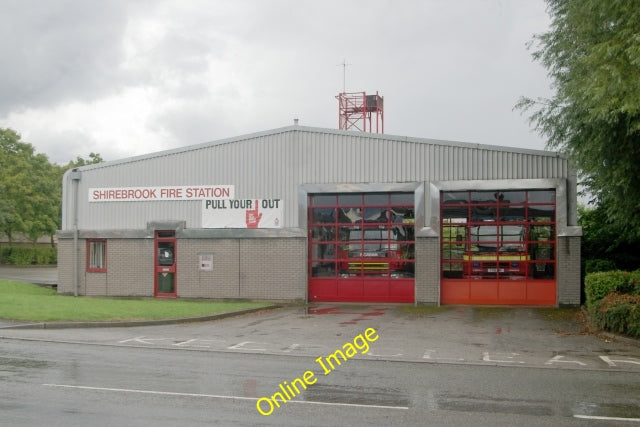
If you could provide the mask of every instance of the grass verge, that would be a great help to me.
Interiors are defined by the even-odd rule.
[[[152,320],[197,317],[247,309],[265,307],[272,304],[261,302],[232,301],[228,302],[209,301],[142,299],[131,299],[63,296],[59,295],[53,290],[22,282],[7,280],[0,280],[0,319],[40,322],[69,321],[111,321]]]
[[[473,321],[480,321],[490,319],[495,319],[503,317],[511,312],[512,312],[513,308],[511,307],[481,306],[473,307],[473,313],[472,315]]]
[[[582,315],[580,308],[567,308],[545,307],[539,307],[535,309],[536,314],[542,318],[551,320],[556,321],[570,321],[574,320],[578,318]]]

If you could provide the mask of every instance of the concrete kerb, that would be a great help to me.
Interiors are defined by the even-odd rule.
[[[284,307],[281,305],[268,305],[268,306],[228,312],[204,316],[181,318],[149,320],[113,321],[91,322],[47,322],[27,323],[4,326],[0,326],[0,330],[3,329],[59,329],[82,328],[100,328],[123,327],[166,325],[195,322],[204,322],[253,313],[261,311],[272,310]]]

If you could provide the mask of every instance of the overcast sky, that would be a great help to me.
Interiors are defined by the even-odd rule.
[[[343,67],[339,64],[346,60],[346,91],[378,92],[384,97],[386,134],[441,139],[544,150],[545,141],[530,128],[526,116],[512,109],[520,96],[543,97],[551,95],[546,70],[532,59],[526,45],[533,35],[548,30],[549,20],[543,0],[377,0],[357,1],[253,0],[0,0],[4,24],[0,28],[0,127],[13,129],[52,161],[62,164],[93,151],[110,160],[291,125],[296,117],[302,125],[335,129],[338,125],[337,94],[343,90]]]

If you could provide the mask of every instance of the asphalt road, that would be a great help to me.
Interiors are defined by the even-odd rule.
[[[529,367],[438,364],[349,359],[326,375],[313,357],[111,346],[0,339],[0,424],[16,426],[38,425],[59,426],[90,425],[98,426],[299,425],[319,426],[334,425],[370,426],[410,425],[632,425],[640,421],[640,372],[533,368]],[[256,399],[273,395],[284,381],[291,381],[309,370],[315,373],[317,381],[268,416],[261,415],[256,408]]]

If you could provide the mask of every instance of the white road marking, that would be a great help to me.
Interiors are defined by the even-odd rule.
[[[43,386],[86,390],[105,391],[128,393],[134,393],[160,395],[194,397],[201,397],[219,399],[256,401],[260,398],[235,396],[231,396],[208,394],[195,393],[173,392],[148,390],[130,389],[86,386],[58,384],[43,384]],[[370,405],[366,404],[339,403],[331,402],[290,400],[285,403],[291,403],[334,406],[356,407],[367,408],[392,409],[398,409],[407,410],[410,408],[405,406]]]
[[[283,350],[283,352],[288,353],[294,350],[295,350],[300,347],[300,344],[293,343],[295,344],[291,344],[290,346]]]
[[[185,347],[206,348],[211,348],[211,345],[217,343],[224,341],[218,340],[214,340],[198,339],[191,339],[181,342],[177,342],[171,345],[178,347]]]
[[[483,352],[483,356],[482,360],[486,362],[510,363],[517,363],[524,364],[524,361],[520,361],[512,360],[517,356],[519,356],[519,353],[512,352],[510,353],[495,353],[493,356],[506,358],[508,360],[500,359],[492,359],[492,355],[488,352]]]
[[[606,363],[611,367],[613,367],[617,366],[616,363],[629,363],[633,364],[640,365],[640,360],[631,358],[628,359],[632,359],[634,360],[616,359],[617,360],[612,359],[608,356],[599,356],[601,360],[602,360]]]
[[[264,348],[251,348],[247,347],[247,345],[254,344],[261,344],[256,342],[250,341],[245,341],[231,346],[228,346],[227,349],[236,350],[241,350],[262,351],[266,351],[266,349]]]
[[[154,345],[158,341],[165,341],[169,339],[167,338],[145,338],[145,336],[139,336],[141,337],[136,337],[119,341],[118,342],[119,344],[123,344],[132,342],[137,344],[141,344]]]
[[[571,360],[562,360],[565,356],[561,355],[557,355],[550,359],[546,362],[545,361],[545,365],[550,365],[554,363],[573,363],[577,364],[581,366],[587,366],[587,364],[579,361]]]
[[[366,354],[369,356],[374,357],[400,357],[404,355],[402,353],[388,354],[379,354],[372,351],[370,351]]]
[[[171,392],[148,390],[127,389],[119,388],[98,387],[74,385],[56,384],[43,384],[43,386],[65,388],[100,391],[106,391],[130,393],[135,393],[159,395],[181,396],[194,397],[202,397],[237,400],[257,400],[256,398],[233,396],[229,396],[205,394],[193,393]]]
[[[623,421],[636,422],[640,422],[640,418],[631,418],[617,417],[595,416],[586,415],[574,414],[573,417],[581,419],[603,420],[612,421]]]
[[[436,360],[442,360],[459,361],[463,361],[466,359],[462,358],[444,357],[432,357],[432,353],[433,354],[437,352],[437,350],[432,350],[428,349],[424,351],[423,359]]]

